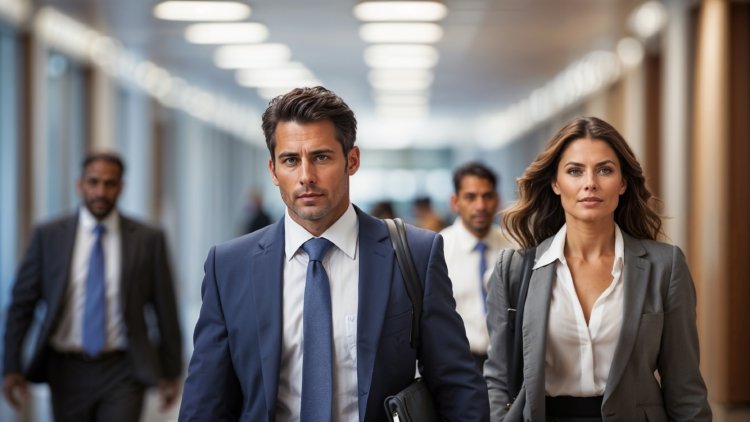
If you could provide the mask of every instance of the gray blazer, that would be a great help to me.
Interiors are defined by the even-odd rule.
[[[711,421],[706,388],[699,370],[699,348],[696,324],[696,298],[694,285],[682,252],[678,247],[653,241],[636,239],[623,232],[624,248],[624,305],[622,329],[603,396],[602,415],[604,421]],[[545,356],[548,315],[555,272],[555,262],[536,269],[531,277],[522,326],[524,374],[523,388],[508,411],[506,337],[507,309],[507,273],[520,276],[522,258],[511,250],[504,250],[497,261],[490,283],[487,301],[490,339],[489,357],[483,370],[488,384],[492,421],[545,421]],[[537,247],[537,260],[550,246],[552,238],[548,238]]]

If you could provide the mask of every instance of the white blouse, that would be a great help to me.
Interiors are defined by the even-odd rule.
[[[624,245],[620,229],[615,224],[615,258],[612,270],[612,282],[596,301],[592,309],[588,325],[576,293],[571,273],[564,255],[567,228],[565,224],[555,236],[550,247],[536,262],[534,269],[556,262],[556,277],[553,283],[548,319],[545,362],[545,391],[548,396],[565,396],[585,397],[602,395],[604,391],[622,326],[623,316],[623,283],[621,277],[624,261]]]

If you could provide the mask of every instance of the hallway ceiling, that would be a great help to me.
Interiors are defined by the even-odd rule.
[[[572,62],[597,49],[613,49],[619,39],[627,33],[625,22],[627,15],[641,2],[632,0],[445,0],[449,14],[440,22],[445,34],[436,45],[440,55],[430,92],[429,109],[431,122],[442,120],[468,125],[477,117],[499,111],[523,98],[552,78]],[[254,0],[247,2],[253,10],[247,21],[264,23],[269,29],[268,42],[284,43],[290,47],[293,60],[304,63],[322,83],[342,96],[356,112],[361,121],[373,113],[375,104],[367,77],[368,69],[362,54],[368,45],[357,35],[361,23],[353,14],[354,0]],[[47,0],[34,2],[35,6],[49,5],[88,25],[119,40],[124,46],[195,85],[216,92],[261,111],[265,108],[266,100],[259,97],[254,89],[236,85],[233,71],[216,68],[212,60],[215,46],[189,44],[182,33],[189,22],[164,21],[152,16],[153,1],[91,0]]]

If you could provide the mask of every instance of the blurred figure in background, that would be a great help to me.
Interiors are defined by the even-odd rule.
[[[158,384],[164,410],[178,398],[182,368],[182,342],[178,320],[166,242],[162,231],[120,215],[116,207],[123,185],[124,163],[115,153],[101,152],[88,155],[83,162],[78,188],[83,204],[77,212],[38,226],[18,271],[9,308],[4,342],[3,391],[8,402],[19,410],[28,397],[27,381],[49,383],[54,419],[58,421],[139,421],[146,386]],[[22,347],[38,306],[44,306],[47,310],[28,366],[22,365]],[[151,327],[144,316],[148,307],[159,326]],[[152,343],[149,336],[158,328],[157,344]]]
[[[413,211],[415,219],[415,225],[417,226],[431,231],[438,232],[447,226],[446,222],[434,211],[430,197],[426,196],[419,196],[413,200]]]
[[[496,258],[500,250],[511,245],[500,230],[499,225],[495,224],[497,211],[500,205],[500,199],[497,189],[498,180],[496,175],[489,167],[477,162],[471,162],[458,167],[453,174],[454,191],[450,201],[452,210],[458,215],[454,223],[440,232],[444,239],[444,250],[450,278],[453,284],[453,289],[457,310],[463,319],[472,353],[478,366],[481,370],[486,359],[489,339],[486,323],[486,303],[487,281]]]
[[[370,214],[374,217],[382,219],[390,218],[391,219],[396,218],[396,214],[392,202],[388,200],[383,200],[377,202],[373,204]]]
[[[248,207],[248,218],[244,233],[251,233],[272,223],[271,218],[265,210],[263,204],[263,199],[262,192],[254,188],[250,193]]]

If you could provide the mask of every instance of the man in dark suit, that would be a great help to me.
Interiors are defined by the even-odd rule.
[[[9,309],[4,345],[3,390],[6,398],[15,408],[20,408],[27,397],[27,381],[48,383],[51,391],[53,413],[56,421],[137,421],[140,417],[145,387],[158,383],[164,409],[172,404],[179,395],[179,378],[182,367],[181,338],[166,244],[162,232],[120,215],[115,208],[123,185],[124,165],[119,155],[101,152],[88,155],[84,160],[78,187],[83,203],[78,212],[38,226],[18,272]],[[46,310],[28,366],[22,364],[22,348],[36,310],[42,304]]]
[[[355,145],[356,121],[350,108],[331,91],[318,87],[296,89],[271,101],[263,117],[263,128],[270,153],[269,171],[287,207],[286,217],[271,226],[211,248],[205,266],[203,303],[194,334],[195,349],[189,367],[180,413],[181,421],[235,420],[250,421],[375,421],[388,419],[383,403],[385,398],[408,386],[414,377],[416,363],[444,418],[455,421],[489,421],[488,392],[471,355],[461,319],[456,312],[439,235],[409,226],[407,236],[413,257],[424,286],[424,310],[420,321],[421,345],[419,352],[410,347],[412,309],[385,225],[349,203],[349,179],[360,167],[360,151]]]

